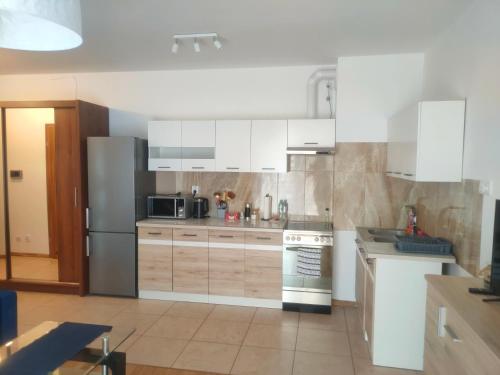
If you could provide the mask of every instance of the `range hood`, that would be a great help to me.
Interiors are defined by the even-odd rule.
[[[334,148],[314,147],[316,148],[310,147],[288,147],[287,150],[287,154],[292,155],[329,155],[334,153]]]

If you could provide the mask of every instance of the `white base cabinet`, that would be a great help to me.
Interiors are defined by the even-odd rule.
[[[387,175],[415,181],[456,182],[462,181],[463,146],[465,115],[465,101],[461,100],[454,101],[426,101],[420,102],[396,114],[388,121]]]
[[[426,261],[406,260],[402,258],[381,258],[371,259],[363,250],[363,243],[359,242],[357,251],[356,284],[356,296],[359,308],[359,315],[363,328],[363,335],[369,346],[372,361],[374,365],[415,370],[423,370],[426,309],[426,286],[425,275],[429,274],[438,275],[442,274],[442,263],[435,261]]]

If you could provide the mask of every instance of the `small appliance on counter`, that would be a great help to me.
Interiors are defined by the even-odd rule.
[[[197,197],[193,199],[193,217],[196,218],[203,218],[208,217],[209,207],[209,200],[206,198],[201,197]]]
[[[173,219],[186,219],[192,217],[193,201],[193,196],[184,196],[178,193],[179,194],[162,195],[148,196],[147,200],[148,216],[150,218]]]

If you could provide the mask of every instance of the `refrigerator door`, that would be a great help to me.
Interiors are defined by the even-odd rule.
[[[131,137],[88,137],[88,185],[89,203],[87,223],[90,231],[97,232],[108,232],[135,233],[136,208],[135,189],[135,139]]]
[[[89,288],[91,294],[95,294],[137,297],[137,292],[136,239],[135,234],[121,233],[101,233],[91,232],[89,235]]]

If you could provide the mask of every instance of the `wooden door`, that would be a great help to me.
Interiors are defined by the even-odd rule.
[[[46,162],[46,173],[47,195],[48,224],[49,240],[49,256],[52,258],[57,258],[57,228],[56,215],[57,211],[56,200],[57,193],[56,192],[55,154],[56,153],[55,136],[55,124],[46,124],[45,131]]]
[[[56,199],[57,212],[55,221],[57,226],[57,246],[59,277],[59,281],[70,282],[80,282],[80,262],[78,249],[73,246],[79,235],[77,222],[79,206],[78,201],[77,178],[80,172],[79,159],[80,148],[78,139],[77,118],[76,110],[72,108],[55,108],[55,155]]]

